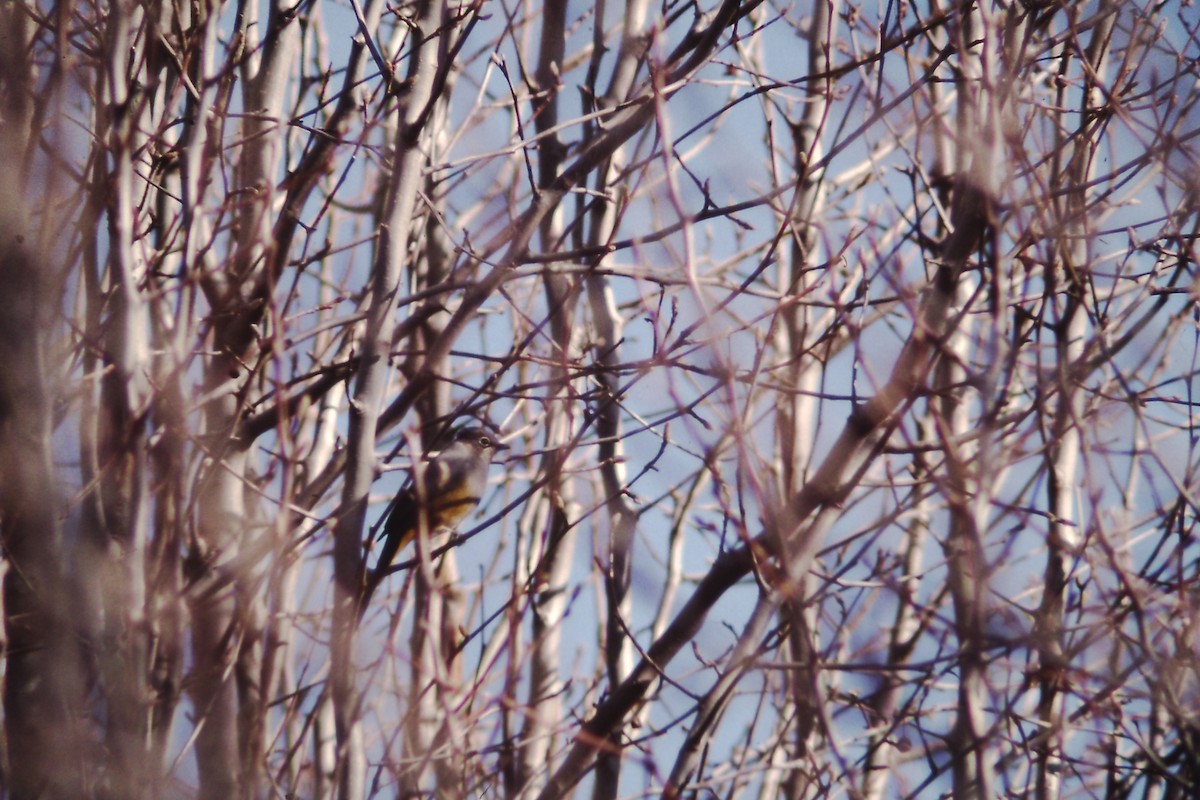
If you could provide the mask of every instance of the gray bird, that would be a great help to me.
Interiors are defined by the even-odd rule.
[[[494,434],[481,427],[467,426],[455,430],[451,435],[449,444],[430,458],[423,469],[414,468],[413,477],[398,496],[380,534],[383,544],[374,568],[367,577],[360,600],[360,614],[364,612],[374,591],[389,573],[391,565],[397,554],[413,540],[423,525],[428,534],[441,530],[451,530],[474,510],[486,489],[489,467],[495,454],[509,447],[498,442]]]

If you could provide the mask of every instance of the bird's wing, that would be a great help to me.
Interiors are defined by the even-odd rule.
[[[390,567],[397,555],[413,537],[418,512],[415,488],[410,483],[397,497],[388,515],[376,536],[376,540],[383,540],[374,568],[368,572],[359,601],[359,618],[364,613],[374,592],[387,575]]]

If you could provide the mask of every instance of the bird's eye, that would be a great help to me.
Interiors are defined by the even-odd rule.
[[[478,444],[483,448],[491,448],[492,443],[489,437],[485,436],[481,436],[478,440]]]

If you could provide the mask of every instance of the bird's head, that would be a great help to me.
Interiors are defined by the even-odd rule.
[[[490,459],[498,452],[509,449],[509,446],[500,442],[498,436],[494,431],[478,426],[462,426],[453,432],[451,439],[452,443],[461,443],[485,455]]]

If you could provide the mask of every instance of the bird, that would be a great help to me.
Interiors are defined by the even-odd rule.
[[[455,429],[450,435],[448,444],[430,457],[422,469],[414,466],[411,479],[398,495],[378,537],[384,541],[374,568],[366,577],[360,599],[359,617],[364,613],[374,592],[390,572],[390,567],[397,554],[409,544],[423,527],[428,535],[440,530],[451,530],[472,512],[479,503],[486,488],[489,468],[496,453],[510,448],[498,440],[495,434],[482,427],[470,425]]]

